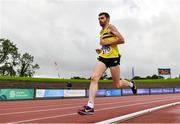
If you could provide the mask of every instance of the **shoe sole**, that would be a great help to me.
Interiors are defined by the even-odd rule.
[[[82,112],[78,112],[78,114],[83,115],[93,115],[95,113],[91,112],[87,112],[89,113],[85,112],[81,111]]]

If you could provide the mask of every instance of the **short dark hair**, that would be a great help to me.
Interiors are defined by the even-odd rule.
[[[99,16],[104,15],[105,15],[105,17],[110,19],[110,15],[106,12],[101,12],[99,15]]]

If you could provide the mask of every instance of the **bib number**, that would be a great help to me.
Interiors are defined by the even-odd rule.
[[[102,50],[103,54],[108,54],[111,50],[111,46],[102,46]]]

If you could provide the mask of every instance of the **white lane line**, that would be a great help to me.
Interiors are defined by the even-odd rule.
[[[24,107],[12,108],[0,109],[0,111],[7,110],[9,111],[10,110],[25,109],[36,109],[43,108],[56,107],[63,107],[75,105],[76,104],[73,104],[61,105],[61,103],[58,105],[48,105],[44,106],[46,105],[40,106],[34,106]],[[32,104],[33,104],[33,103],[32,102]],[[0,115],[1,115],[1,114],[0,113]]]
[[[26,109],[33,108],[31,109],[35,108],[33,109],[42,108],[55,107],[61,107],[72,106],[73,105],[74,107],[75,104],[79,105],[79,103],[71,103],[65,104],[64,102],[62,106],[61,104],[63,103],[58,103],[55,105],[51,104],[53,105],[44,105],[32,106],[28,107],[30,106],[25,107],[21,106],[22,107],[7,108],[0,109],[0,111],[6,110],[10,111],[9,110],[25,109]],[[121,100],[124,102],[130,101],[128,100]],[[142,98],[138,97],[139,100],[142,100]],[[97,104],[102,104],[105,102],[101,102],[101,103],[96,104],[99,105]],[[116,96],[116,101],[118,99]],[[110,100],[114,100],[115,98],[114,99],[110,99]],[[77,100],[76,102],[78,102]],[[85,102],[87,102],[86,100]],[[110,101],[109,103],[111,103]],[[58,104],[60,105],[57,105]]]
[[[24,106],[19,107],[15,107],[11,108],[12,107],[8,108],[2,108],[4,109],[0,108],[0,111],[7,110],[9,111],[10,110],[25,109],[33,108],[31,109],[35,108],[33,109],[41,108],[54,107],[58,106],[56,107],[61,107],[72,106],[73,105],[74,107],[75,103],[69,103],[68,104],[59,102],[60,103],[58,103],[55,105],[51,104],[53,105],[45,105],[31,106],[30,107],[28,106],[22,107]],[[115,99],[115,97],[112,99],[111,97],[110,101],[116,99],[115,100],[119,99],[118,98],[117,96]],[[122,101],[125,101],[123,102],[128,101],[130,101],[128,99],[124,100],[123,98]],[[142,98],[140,97],[136,97],[140,100],[142,100]],[[101,104],[105,102],[101,102],[96,105]],[[76,102],[80,102],[78,101],[73,100],[72,102],[75,101]],[[76,103],[77,104],[79,105],[79,103]],[[87,102],[87,101],[88,100],[84,101]],[[60,105],[57,105],[58,104]],[[62,104],[64,105],[61,105]]]
[[[45,109],[39,110],[33,110],[25,111],[15,112],[1,113],[0,116],[8,115],[19,114],[28,113],[26,114],[38,112],[43,112],[57,110],[70,109],[82,107],[83,106],[74,106],[61,108],[63,107],[59,105],[61,107],[59,108],[60,107],[56,108]],[[120,103],[120,104],[124,103],[122,104],[127,103],[129,103],[129,100],[121,102],[106,103],[96,104],[96,106],[103,105],[111,105]],[[145,100],[141,99],[142,100],[137,100],[132,102],[138,102],[145,101],[143,102],[149,101],[152,99]],[[167,97],[165,98],[160,98],[156,99],[158,98],[152,100],[161,100],[170,98],[172,97]],[[173,97],[176,98],[180,98],[180,97]]]
[[[162,109],[173,106],[180,104],[180,102],[176,102],[168,104],[155,107],[148,109],[147,109],[140,111],[128,114],[114,118],[99,122],[95,123],[96,124],[111,124],[116,122],[120,122],[130,119],[143,115],[147,113],[148,113]]]
[[[60,104],[58,105],[53,104],[49,105],[44,105],[32,106],[28,107],[30,106],[16,107],[11,108],[13,107],[5,108],[0,108],[0,111],[6,110],[10,111],[9,110],[26,109],[32,108],[36,109],[43,108],[54,107],[58,106],[57,107],[61,106],[59,107],[64,107],[68,106],[75,105],[74,103],[70,103],[64,104],[66,103],[61,103],[61,101],[58,103],[56,104]],[[134,98],[140,100],[142,100],[142,97],[145,95],[140,95],[136,96],[126,96],[126,98],[124,96],[124,98],[121,96],[120,96],[122,101],[125,102],[125,101],[129,101],[129,99],[127,99],[127,97],[130,98]],[[103,97],[99,97],[99,100],[97,97],[97,101],[100,100],[104,100],[108,98],[108,101],[115,100],[116,100],[120,97],[108,97],[110,98],[106,97],[105,98]],[[77,102],[79,101],[75,99],[74,98],[72,102]],[[148,97],[152,98],[153,95],[149,96]],[[95,105],[101,104],[104,102],[100,103],[102,102],[99,103]],[[45,102],[47,102],[46,99]],[[63,104],[63,105],[59,105],[61,104]],[[85,99],[87,98],[82,98]],[[163,95],[162,93],[161,95]],[[153,99],[155,99],[154,97]],[[56,99],[55,101],[57,101]],[[52,100],[51,102],[53,102]],[[32,104],[34,104],[33,102]],[[1,104],[0,106],[2,106]],[[6,104],[5,106],[7,106]],[[87,103],[87,100],[86,101]]]
[[[29,113],[38,112],[52,111],[55,110],[70,109],[81,107],[83,106],[75,106],[67,107],[63,107],[59,105],[57,105],[61,108],[53,108],[49,109],[35,110],[25,111],[15,112],[1,113],[0,116],[17,114]],[[120,104],[124,103],[122,104],[127,103],[129,103],[129,100],[121,102],[119,102],[104,103],[96,104],[96,106],[103,105],[108,105],[122,103]],[[132,102],[137,102],[146,101],[144,102],[149,101],[152,100],[150,99],[146,100],[140,99],[142,100],[137,100]],[[157,99],[152,99],[154,100],[160,100],[163,98],[159,98]],[[165,97],[168,98],[172,98],[170,97]]]
[[[149,104],[159,102],[173,100],[178,100],[176,99],[172,98],[174,99],[169,99],[163,100],[165,99],[161,100],[156,100],[148,102],[139,103],[126,105],[114,107],[112,107],[101,109],[96,110],[96,111],[100,111],[114,109],[126,107],[134,106],[138,105]],[[11,124],[14,123],[22,123],[34,121],[42,120],[47,119],[55,118],[59,117],[57,118],[71,115],[77,115],[77,113],[71,113],[69,114],[60,115],[52,116],[44,117],[31,119],[23,120],[14,122],[10,122]]]

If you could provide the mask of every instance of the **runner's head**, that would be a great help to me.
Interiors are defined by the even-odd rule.
[[[99,14],[99,18],[98,19],[101,26],[104,27],[108,22],[109,24],[110,19],[110,15],[106,12],[102,12]]]

